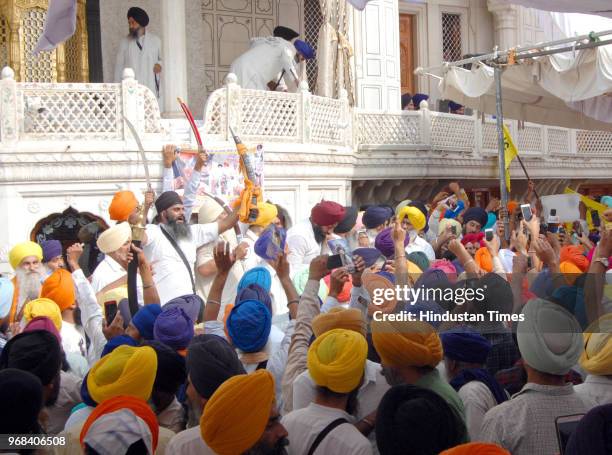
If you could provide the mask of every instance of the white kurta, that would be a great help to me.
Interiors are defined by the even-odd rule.
[[[137,39],[142,47],[142,51],[139,47],[136,40],[130,37],[126,37],[122,39],[118,50],[115,71],[115,82],[121,82],[124,68],[133,68],[136,80],[140,83],[148,87],[156,96],[160,105],[162,104],[161,99],[161,73],[157,75],[159,84],[159,91],[156,85],[156,76],[154,72],[154,68],[155,64],[162,65],[161,39],[154,34],[148,32]]]
[[[296,53],[295,48],[293,44],[281,38],[275,37],[267,37],[263,38],[252,38],[249,49],[233,61],[230,68],[230,72],[235,74],[238,79],[238,83],[242,88],[262,90],[267,90],[269,89],[267,84],[271,81],[278,82],[278,78],[280,73],[285,69],[285,75],[290,75],[292,71],[297,75],[297,70],[294,58]]]

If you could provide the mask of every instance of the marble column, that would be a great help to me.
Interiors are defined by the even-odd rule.
[[[162,51],[163,55],[162,82],[164,105],[160,106],[164,117],[169,118],[179,117],[183,115],[176,98],[180,97],[188,102],[186,32],[185,7],[185,0],[161,0],[162,24]]]

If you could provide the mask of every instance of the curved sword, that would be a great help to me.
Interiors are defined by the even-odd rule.
[[[135,128],[131,121],[127,119],[125,115],[123,115],[123,119],[127,125],[138,147],[143,162],[145,173],[146,180],[147,184],[147,187],[150,191],[152,188],[148,164],[143,145]]]

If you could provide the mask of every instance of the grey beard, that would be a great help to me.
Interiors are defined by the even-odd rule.
[[[128,38],[129,37],[133,39],[137,39],[139,36],[139,29],[134,29],[136,30],[129,30]]]
[[[17,312],[19,312],[24,304],[39,297],[40,292],[42,285],[41,281],[45,276],[39,271],[28,272],[22,269],[16,269],[16,276],[19,290],[18,299]]]
[[[172,235],[177,241],[184,240],[191,240],[191,233],[190,226],[185,223],[177,223],[176,220],[169,220],[166,226]]]

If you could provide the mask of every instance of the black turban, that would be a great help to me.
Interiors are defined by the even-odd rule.
[[[345,213],[344,217],[337,225],[333,231],[337,234],[344,234],[350,232],[353,227],[355,226],[358,214],[358,208],[350,206],[345,208]]]
[[[483,208],[479,207],[471,207],[464,213],[463,218],[463,223],[464,225],[471,221],[475,221],[479,223],[482,230],[487,223],[488,219],[487,212]]]
[[[612,404],[606,404],[592,409],[581,419],[569,440],[564,453],[567,455],[580,455],[584,454],[595,455],[604,455],[612,453]]]
[[[185,383],[187,378],[185,362],[184,358],[174,350],[161,342],[155,341],[149,341],[143,344],[148,345],[156,351],[157,357],[157,372],[153,388],[160,391],[175,394],[181,385]]]
[[[273,36],[282,38],[288,41],[290,41],[298,37],[299,33],[290,28],[283,26],[278,26],[274,28],[273,32]]]
[[[34,331],[22,333],[12,338],[5,346],[0,355],[0,369],[9,368],[15,368],[21,370],[28,371],[39,378],[43,386],[50,384],[59,375],[62,362],[62,353],[60,345],[56,337],[50,332],[43,330],[36,330]]]
[[[475,289],[482,289],[484,294],[484,300],[473,299],[476,306],[481,309],[483,314],[486,311],[497,311],[501,313],[512,313],[513,307],[513,294],[511,286],[506,280],[499,275],[491,272],[479,279]]]
[[[180,197],[176,192],[172,191],[166,191],[159,196],[155,202],[155,206],[158,214],[171,207],[175,205],[182,205],[183,203]]]
[[[435,454],[462,443],[466,433],[466,429],[462,420],[441,396],[430,390],[411,385],[399,385],[388,390],[383,397],[379,406],[376,421],[376,439],[378,448],[381,455],[403,455],[407,453]]]
[[[208,400],[221,384],[231,377],[241,374],[245,374],[244,368],[235,351],[224,338],[214,335],[200,335],[193,338],[188,348],[186,359],[187,368],[190,380],[199,395]]]
[[[146,27],[149,23],[149,17],[147,13],[142,8],[136,7],[130,7],[127,13],[127,18],[133,18],[137,23],[143,27]]]
[[[41,381],[36,376],[29,372],[11,368],[0,371],[0,402],[5,410],[5,412],[0,413],[0,434],[38,434],[42,432],[38,423],[38,415],[43,406],[43,393]]]

